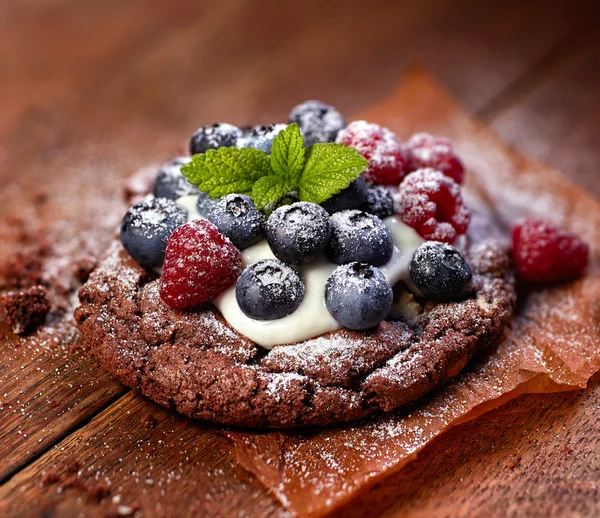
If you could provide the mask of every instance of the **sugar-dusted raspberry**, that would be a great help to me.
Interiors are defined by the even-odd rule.
[[[470,213],[463,201],[460,186],[451,178],[434,169],[429,168],[418,170],[409,174],[401,184],[398,193],[394,195],[394,207],[396,212],[406,224],[414,228],[424,239],[444,242],[452,244],[458,236],[466,232],[470,219]]]
[[[424,168],[433,168],[454,179],[457,183],[462,184],[464,177],[464,167],[460,160],[455,153],[451,141],[447,138],[436,136],[426,133],[419,133],[414,135],[405,143],[405,150],[407,158],[409,171],[413,171]]]
[[[512,233],[513,256],[517,275],[523,280],[534,283],[553,283],[575,279],[581,275],[587,266],[589,258],[589,246],[577,236],[561,229],[549,221],[534,218],[530,218],[515,226]]]
[[[212,299],[234,284],[241,273],[242,259],[239,251],[230,240],[220,233],[215,225],[206,220],[198,219],[182,225],[175,230],[167,243],[166,256],[160,284],[160,295],[162,300],[170,306],[181,309],[197,305]]]
[[[367,181],[383,185],[397,185],[407,173],[405,152],[402,145],[395,134],[388,129],[375,124],[364,121],[355,121],[339,132],[335,141],[355,148],[363,156],[369,161],[369,165],[364,174]]]

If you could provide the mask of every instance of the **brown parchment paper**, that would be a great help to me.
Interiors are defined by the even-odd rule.
[[[488,129],[469,115],[424,71],[414,70],[407,76],[398,90],[390,99],[357,116],[388,126],[404,139],[419,129],[448,136],[453,140],[468,169],[470,198],[480,200],[494,218],[506,229],[520,216],[535,214],[548,218],[583,236],[592,247],[593,263],[587,276],[572,284],[531,293],[521,298],[519,310],[505,338],[494,351],[474,362],[454,380],[412,407],[391,415],[362,423],[317,431],[255,433],[236,431],[227,432],[235,447],[238,461],[275,494],[286,508],[300,516],[320,516],[345,503],[378,480],[404,467],[425,445],[450,427],[473,418],[524,393],[564,391],[585,387],[590,376],[600,368],[600,275],[597,268],[600,255],[600,203],[550,168],[521,156],[509,149]]]

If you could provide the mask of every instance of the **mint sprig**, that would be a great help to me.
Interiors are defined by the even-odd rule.
[[[307,150],[304,146],[304,140],[297,124],[293,123],[280,131],[273,143],[270,157],[267,153],[255,149],[221,148],[193,156],[191,162],[181,167],[181,171],[188,181],[213,197],[220,197],[232,193],[250,194],[258,210],[268,211],[281,200],[292,193],[300,200],[316,203],[322,203],[349,186],[368,166],[368,161],[354,149],[343,144],[319,143],[311,145]]]

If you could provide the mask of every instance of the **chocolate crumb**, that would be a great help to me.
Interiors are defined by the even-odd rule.
[[[77,473],[80,469],[80,464],[78,461],[74,460],[70,462],[69,462],[66,467],[66,471],[69,473]]]
[[[98,502],[102,501],[110,495],[110,487],[103,483],[93,486],[87,487],[87,492],[90,498]]]
[[[44,476],[42,480],[42,484],[48,485],[56,483],[60,480],[60,476],[56,470],[49,470]]]
[[[142,424],[146,430],[150,430],[156,427],[157,423],[157,421],[155,417],[151,414],[150,413],[146,413],[141,419]]]
[[[508,465],[509,469],[513,470],[520,464],[522,459],[521,455],[516,455],[515,457],[514,455]]]
[[[0,295],[0,320],[7,324],[14,334],[24,334],[33,331],[44,322],[50,308],[46,288],[43,286],[40,285],[19,291],[13,291]]]
[[[50,408],[56,408],[60,405],[58,401],[54,400],[50,400],[49,402],[48,400],[48,404]]]

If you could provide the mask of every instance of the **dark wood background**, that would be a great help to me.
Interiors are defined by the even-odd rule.
[[[294,104],[310,97],[333,102],[345,113],[354,113],[390,94],[405,67],[418,62],[429,68],[459,99],[520,152],[547,162],[600,197],[600,30],[596,2],[503,0],[495,2],[467,0],[285,2],[276,0],[193,2],[153,0],[23,0],[1,2],[0,13],[0,240],[6,254],[11,247],[11,218],[61,213],[63,220],[94,221],[99,229],[114,228],[115,220],[94,204],[94,197],[114,198],[115,214],[120,215],[122,179],[138,167],[171,158],[196,126],[221,119],[240,124],[280,121]],[[251,476],[237,466],[230,444],[206,426],[179,418],[120,386],[90,361],[68,350],[75,337],[68,325],[60,331],[61,343],[49,343],[47,337],[18,341],[2,340],[0,357],[0,516],[111,516],[118,511],[146,516],[199,516],[218,512],[234,516],[286,516],[277,501]],[[586,392],[523,397],[475,421],[456,428],[428,447],[418,460],[340,512],[340,516],[445,516],[448,505],[468,516],[595,516],[600,514],[600,378],[594,378]],[[49,237],[62,242],[92,239],[56,225]],[[83,199],[84,213],[68,204],[75,194]],[[51,209],[41,205],[40,188],[49,197]],[[78,190],[67,181],[79,174]]]

